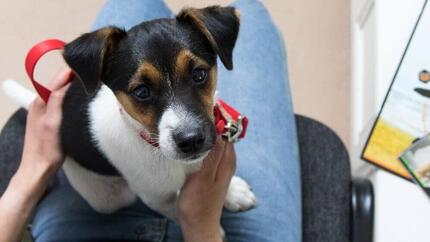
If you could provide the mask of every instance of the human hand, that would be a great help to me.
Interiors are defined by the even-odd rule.
[[[180,193],[178,204],[179,219],[184,237],[186,242],[203,241],[221,241],[220,228],[220,221],[226,193],[236,168],[236,158],[233,143],[225,142],[218,136],[215,146],[203,162],[203,168],[188,178]]]
[[[71,70],[67,68],[59,72],[51,81],[48,85],[49,89],[52,90],[48,103],[45,103],[39,96],[34,100],[30,106],[28,111],[22,159],[17,172],[14,176],[13,180],[18,189],[26,195],[33,197],[38,200],[44,191],[48,180],[61,166],[64,159],[64,155],[61,148],[60,135],[60,128],[62,117],[62,103],[66,92],[70,84],[65,85],[71,74]]]
[[[65,69],[55,76],[48,86],[52,91],[51,95],[46,105],[39,97],[31,104],[28,111],[23,153],[21,163],[17,171],[11,180],[6,190],[0,199],[0,241],[19,241],[36,204],[44,192],[46,188],[47,181],[61,166],[64,159],[64,155],[61,148],[60,139],[60,127],[62,116],[62,102],[69,84],[65,85],[71,73],[70,69]]]

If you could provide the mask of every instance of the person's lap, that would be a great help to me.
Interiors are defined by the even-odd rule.
[[[301,205],[300,170],[295,126],[287,80],[286,61],[283,43],[267,12],[259,2],[251,0],[239,0],[233,4],[241,13],[241,27],[238,40],[234,52],[234,71],[227,71],[219,62],[219,96],[247,115],[251,121],[246,139],[236,145],[238,161],[237,173],[250,183],[257,197],[257,207],[249,211],[237,213],[225,211],[221,220],[229,241],[301,241]],[[182,241],[179,227],[137,201],[133,206],[125,208],[111,215],[98,214],[71,188],[61,171],[56,183],[49,193],[39,205],[33,220],[32,234],[37,241],[56,241],[89,240],[94,239],[105,240]],[[144,20],[173,16],[163,2],[156,0],[123,0],[121,1],[108,1],[94,25],[94,29],[109,25],[115,25],[127,29]]]

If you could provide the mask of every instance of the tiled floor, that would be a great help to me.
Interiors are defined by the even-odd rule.
[[[349,1],[341,0],[324,1],[320,0],[265,0],[264,2],[282,32],[287,45],[289,68],[289,73],[295,111],[322,121],[334,129],[346,143],[349,143],[350,111],[350,54]],[[35,42],[48,38],[56,37],[66,40],[71,40],[87,30],[105,0],[76,0],[72,1],[62,0],[18,0],[12,1],[0,0],[0,80],[12,78],[28,84],[24,71],[23,63],[26,52]],[[215,3],[227,5],[230,1],[224,0],[220,1],[210,0],[205,1],[179,0],[167,0],[168,5],[176,12],[184,6],[204,6]],[[48,79],[59,66],[59,58],[54,54],[42,63],[38,76],[42,79]],[[0,93],[0,128],[17,106]]]

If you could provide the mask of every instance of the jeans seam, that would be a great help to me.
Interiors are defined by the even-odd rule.
[[[160,221],[160,238],[159,242],[161,242],[165,241],[167,234],[167,222],[168,224],[167,218],[162,218]]]

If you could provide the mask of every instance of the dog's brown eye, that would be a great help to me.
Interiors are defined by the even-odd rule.
[[[199,68],[193,70],[192,77],[193,81],[197,84],[203,84],[207,79],[207,70]]]
[[[145,85],[141,85],[134,89],[132,93],[135,98],[140,101],[147,101],[151,100],[151,92],[149,88]]]

